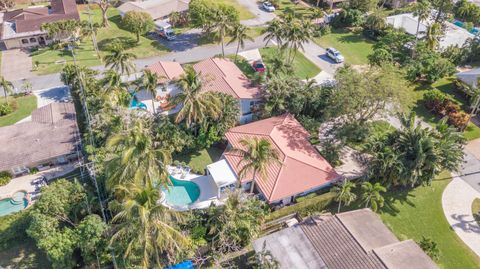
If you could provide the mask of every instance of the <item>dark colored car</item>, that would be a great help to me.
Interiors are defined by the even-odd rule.
[[[264,64],[261,60],[256,60],[258,61],[254,61],[253,65],[252,65],[255,71],[258,72],[265,72],[266,70],[266,68]]]

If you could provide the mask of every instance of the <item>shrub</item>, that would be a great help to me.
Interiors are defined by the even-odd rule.
[[[0,104],[0,116],[3,116],[9,114],[13,112],[13,109],[10,103],[4,103]]]
[[[459,112],[455,112],[448,114],[448,123],[458,128],[464,128],[468,123],[470,119],[470,118],[469,114],[462,111],[457,111]]]
[[[310,198],[308,195],[304,197],[297,199],[297,203],[280,209],[273,212],[269,214],[266,218],[266,222],[274,220],[288,215],[293,213],[297,213],[303,217],[311,215],[314,213],[322,212],[324,210],[331,204],[335,196],[334,193],[329,192],[324,194],[319,195],[315,195],[315,196]]]
[[[0,173],[0,186],[3,186],[9,183],[12,178],[11,172],[10,174],[8,171],[3,171],[1,172]]]
[[[419,241],[419,245],[424,252],[434,260],[438,260],[440,256],[440,252],[439,250],[436,242],[429,238],[422,236],[422,238],[420,242]]]
[[[447,97],[444,93],[437,89],[435,89],[430,91],[429,91],[424,95],[425,105],[427,109],[431,110],[435,110],[444,102]]]

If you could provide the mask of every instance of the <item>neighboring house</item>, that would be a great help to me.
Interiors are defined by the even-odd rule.
[[[439,44],[441,49],[444,49],[450,46],[455,45],[460,47],[470,38],[474,38],[475,36],[467,30],[463,28],[453,24],[449,22],[444,22],[445,30],[445,34],[440,40]],[[406,14],[401,14],[387,17],[386,19],[387,23],[391,25],[396,29],[403,29],[407,34],[415,35],[417,29],[418,19],[411,13],[404,13]],[[420,22],[419,33],[419,38],[424,38],[428,27],[433,21],[430,20]]]
[[[153,20],[160,20],[167,19],[171,13],[176,12],[182,13],[188,11],[189,5],[190,0],[146,0],[148,1],[134,2],[127,2],[119,6],[118,9],[122,17],[129,11],[141,11],[150,14]]]
[[[457,79],[470,86],[471,87],[475,88],[480,86],[479,84],[480,76],[480,68],[476,68],[468,71],[461,72],[456,74]]]
[[[385,3],[385,5],[390,7],[393,8],[398,8],[406,6],[413,3],[416,3],[416,0],[386,0]]]
[[[16,175],[28,172],[29,168],[49,166],[67,163],[78,158],[77,154],[77,150],[80,145],[80,138],[76,120],[76,115],[73,103],[53,103],[37,109],[32,112],[31,121],[8,126],[0,128],[0,171],[8,171]]]
[[[328,162],[324,159],[313,145],[309,141],[309,134],[302,126],[292,115],[287,114],[282,116],[274,117],[231,128],[225,135],[229,144],[222,157],[228,162],[230,168],[238,178],[239,172],[242,168],[240,162],[242,158],[239,154],[233,153],[230,149],[243,147],[240,141],[247,138],[252,138],[267,139],[278,153],[282,165],[274,163],[270,164],[268,168],[267,178],[262,178],[257,174],[255,180],[255,185],[265,200],[271,204],[290,204],[296,196],[301,196],[328,186],[340,179],[341,177]],[[251,174],[239,179],[244,189],[249,190],[253,175]]]
[[[412,240],[399,241],[395,236],[382,222],[378,216],[369,209],[361,209],[333,215],[326,215],[311,217],[298,224],[255,240],[252,245],[257,253],[262,251],[264,246],[279,263],[279,269],[289,269],[293,268],[302,269],[440,269],[426,253]]]
[[[0,39],[5,45],[6,49],[19,48],[29,48],[39,46],[47,45],[53,41],[48,37],[46,32],[41,30],[41,24],[63,20],[78,20],[80,19],[75,0],[51,0],[51,8],[47,7],[31,7],[10,11],[3,13],[3,19],[1,27],[1,35]]]
[[[261,88],[252,85],[251,81],[245,76],[235,63],[228,59],[224,58],[209,58],[193,65],[194,70],[202,75],[204,79],[204,83],[203,86],[206,90],[224,93],[232,96],[239,101],[241,115],[239,121],[243,124],[252,121],[254,113],[261,100]]]
[[[144,90],[139,91],[136,95],[137,101],[143,102],[149,111],[153,111],[151,105],[152,107],[152,97],[155,101],[154,104],[155,106],[154,111],[165,114],[172,114],[177,112],[178,110],[169,103],[169,99],[176,94],[182,90],[178,87],[174,82],[184,74],[184,70],[180,64],[176,62],[160,61],[146,67],[145,69],[150,70],[158,76],[158,82],[159,84],[156,90],[156,96],[153,96],[149,93]]]

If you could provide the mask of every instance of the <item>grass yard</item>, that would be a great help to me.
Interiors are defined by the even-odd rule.
[[[97,41],[101,56],[105,55],[105,46],[115,40],[119,40],[124,41],[130,52],[134,53],[138,58],[142,58],[160,55],[168,52],[168,49],[161,45],[158,41],[141,36],[139,44],[136,44],[134,34],[122,28],[120,16],[118,10],[114,8],[109,8],[108,13],[110,27],[99,29],[97,35]],[[65,63],[73,63],[73,58],[70,51],[63,49],[56,50],[46,47],[32,53],[32,63],[38,63],[36,74],[46,74],[60,72]],[[76,50],[76,59],[79,64],[87,66],[96,66],[103,64],[98,58],[94,49],[91,38],[86,38]],[[91,5],[93,15],[91,21],[101,23],[101,11],[93,5]],[[88,20],[88,15],[85,14],[85,6],[79,6],[82,20]]]
[[[17,109],[13,112],[7,115],[0,117],[0,127],[11,125],[31,115],[32,111],[37,108],[37,99],[35,95],[31,95],[27,96],[16,97],[15,99],[17,103]],[[5,102],[5,99],[1,98],[0,103]]]
[[[308,7],[301,4],[295,4],[290,0],[281,0],[279,4],[279,8],[276,9],[275,14],[280,15],[284,14],[286,10],[290,9],[294,11],[299,17],[304,18],[307,16],[311,16],[313,12]]]
[[[453,269],[460,268],[464,269],[471,268],[478,268],[480,262],[480,258],[473,253],[461,240],[450,227],[444,215],[441,203],[441,199],[443,191],[450,181],[448,178],[443,180],[433,181],[432,186],[428,186],[418,187],[411,192],[401,191],[388,195],[389,200],[392,201],[391,207],[380,213],[381,218],[400,240],[408,239],[412,239],[418,242],[424,236],[433,239],[438,245],[440,252],[440,257],[437,262],[441,268],[448,269]],[[449,175],[445,173],[438,178],[447,178]]]
[[[449,172],[443,172],[433,181],[431,186],[421,186],[409,191],[405,190],[394,190],[384,194],[385,202],[385,206],[379,210],[378,214],[382,220],[397,237],[400,240],[412,239],[417,242],[421,240],[423,236],[430,238],[436,242],[440,251],[440,257],[437,263],[442,269],[472,269],[479,268],[480,261],[480,257],[476,256],[460,239],[451,228],[444,215],[441,201],[443,192],[445,188],[451,180]],[[342,206],[342,211],[347,211],[363,207],[358,200],[353,204],[344,208]],[[330,208],[331,213],[336,213],[338,203],[334,203]]]
[[[247,7],[244,6],[240,4],[235,0],[215,0],[216,3],[220,4],[224,4],[232,6],[236,9],[239,13],[240,20],[246,20],[255,18],[255,15],[250,12]]]
[[[468,108],[468,101],[463,95],[454,88],[454,78],[443,78],[434,83],[430,86],[427,86],[419,84],[413,84],[406,90],[402,105],[406,111],[412,110],[416,112],[416,114],[429,124],[435,126],[440,119],[429,111],[424,105],[423,99],[425,93],[434,88],[439,90],[446,94],[454,100],[465,110]],[[480,138],[480,128],[472,123],[469,123],[464,133],[465,139],[470,140]]]
[[[321,69],[305,57],[301,52],[297,52],[297,53],[292,65],[293,65],[294,72],[296,76],[302,79],[315,77],[317,75],[321,72]],[[268,66],[268,58],[272,58],[278,56],[280,53],[278,47],[269,47],[267,48],[261,48],[260,51],[261,55],[267,66]]]
[[[176,156],[172,159],[182,162],[186,162],[185,163],[192,168],[193,172],[203,172],[206,166],[214,162],[218,161],[224,150],[218,147],[213,146],[208,149],[204,149],[199,151],[186,154],[182,155]]]
[[[345,62],[355,65],[363,65],[368,64],[367,56],[373,52],[373,42],[364,37],[361,33],[356,33],[349,31],[332,29],[331,33],[327,35],[316,38],[314,40],[317,44],[325,48],[329,47],[333,47],[340,51],[345,58]]]
[[[480,226],[480,199],[478,198],[477,198],[473,201],[472,206],[472,212],[475,219],[478,223]]]

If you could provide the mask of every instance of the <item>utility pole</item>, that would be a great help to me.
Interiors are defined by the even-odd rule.
[[[94,144],[93,135],[91,128],[91,117],[88,110],[88,106],[85,93],[84,86],[84,77],[80,74],[76,60],[74,48],[74,41],[67,46],[71,51],[74,63],[77,73],[79,79],[80,93],[81,95],[80,100],[83,104],[82,105],[86,120],[86,123],[89,134],[89,143],[93,148]],[[108,224],[108,221],[105,213],[104,200],[102,197],[101,193],[96,177],[96,170],[94,162],[89,163],[85,164],[88,173],[95,186],[100,206],[102,214],[103,221]],[[110,250],[111,255],[114,269],[117,269],[117,265],[114,251]]]
[[[92,39],[93,45],[97,55],[101,62],[103,62],[99,52],[98,46],[96,38],[96,34],[93,28],[92,19],[92,15],[94,15],[90,8],[90,1],[87,1],[87,11],[82,13],[88,15],[89,24],[92,35]]]

